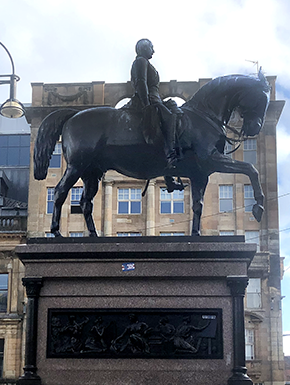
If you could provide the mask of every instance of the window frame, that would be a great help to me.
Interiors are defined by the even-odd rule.
[[[166,189],[162,187],[160,189],[160,214],[165,215],[180,214],[184,214],[185,212],[184,190],[181,191],[177,190],[173,191],[172,193],[168,193]],[[182,207],[182,210],[178,210],[177,207]],[[165,210],[165,207],[167,207],[170,209]]]
[[[117,189],[117,211],[118,215],[138,215],[142,214],[142,192],[141,188],[122,187]],[[127,207],[126,209],[126,205],[127,203]],[[138,210],[135,209],[138,208]]]
[[[7,313],[8,305],[8,297],[9,279],[9,273],[0,273],[0,276],[5,276],[6,280],[5,285],[2,286],[2,284],[0,281],[0,314]]]
[[[257,252],[260,252],[260,231],[258,230],[245,230],[245,243],[252,243],[257,244]]]
[[[222,213],[232,213],[233,211],[234,206],[233,197],[233,185],[231,184],[221,184],[223,185],[219,185],[219,212]],[[227,210],[223,210],[222,207],[223,204],[229,204],[231,205],[231,209]],[[229,195],[228,193],[229,191],[230,193]]]
[[[246,308],[249,309],[261,309],[262,307],[262,282],[261,278],[249,278],[249,282],[247,287],[246,290]]]
[[[251,328],[245,328],[245,357],[246,361],[251,361],[255,360],[255,330]],[[251,355],[246,355],[248,354],[248,350],[250,350]],[[246,348],[249,347],[249,349]]]
[[[0,165],[10,167],[28,167],[30,163],[30,134],[0,134]],[[13,143],[12,138],[15,139],[15,138],[19,140],[19,143]],[[4,143],[2,139],[5,137],[7,137],[7,143]],[[6,159],[2,163],[2,157]],[[29,139],[24,141],[22,138]],[[27,144],[23,143],[27,141]]]
[[[53,187],[47,187],[46,208],[46,214],[51,214],[53,213],[54,201],[54,192],[55,188]]]
[[[258,164],[257,163],[257,139],[255,138],[248,138],[248,139],[244,141],[243,150],[243,158],[244,162],[250,163],[254,165]]]
[[[62,145],[61,142],[57,142],[59,143],[56,143],[55,147],[50,160],[49,167],[50,168],[61,168],[62,149]],[[53,164],[54,162],[56,163],[57,161],[57,165]]]
[[[71,198],[70,203],[70,213],[73,214],[82,214],[82,210],[80,206],[80,202],[83,191],[83,186],[74,186],[73,188],[72,186],[70,197]]]

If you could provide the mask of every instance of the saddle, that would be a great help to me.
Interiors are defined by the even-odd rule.
[[[126,105],[122,107],[122,109],[134,111],[136,113],[140,116],[140,132],[142,132],[145,142],[153,145],[157,143],[162,139],[161,124],[160,113],[158,109],[158,105],[150,105],[145,108],[145,112],[142,108],[139,99],[135,94],[130,101]],[[178,152],[179,150],[179,138],[184,130],[181,126],[181,120],[183,112],[177,105],[175,101],[171,99],[163,102],[163,105],[176,115],[176,123],[175,140]]]

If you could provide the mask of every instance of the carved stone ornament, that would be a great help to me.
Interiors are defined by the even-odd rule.
[[[248,278],[247,276],[228,276],[227,279],[227,284],[230,288],[231,290],[231,294],[234,296],[244,296],[245,294],[245,290],[248,284],[249,279]]]
[[[49,309],[48,318],[47,358],[158,358],[223,359],[222,320],[222,314],[221,309],[176,310],[168,309],[157,310],[147,309],[102,309],[98,310],[88,309]]]
[[[38,297],[42,286],[43,282],[42,278],[30,277],[22,278],[23,286],[25,286],[27,295],[29,297]]]

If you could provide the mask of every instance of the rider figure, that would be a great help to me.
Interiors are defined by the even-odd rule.
[[[171,169],[175,168],[178,159],[175,147],[176,114],[172,113],[163,103],[159,93],[159,76],[157,71],[149,61],[152,57],[154,53],[153,45],[149,39],[140,39],[136,45],[136,51],[137,55],[135,60],[132,65],[131,74],[131,79],[135,90],[135,94],[139,101],[145,117],[147,113],[151,111],[150,106],[152,105],[157,108],[161,122],[161,128],[165,141],[165,153],[167,160],[167,167]]]

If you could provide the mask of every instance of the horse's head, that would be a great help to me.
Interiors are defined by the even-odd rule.
[[[269,95],[270,87],[266,79],[260,70],[259,74],[257,79],[253,79],[253,86],[245,89],[240,93],[238,103],[238,109],[243,119],[242,133],[246,136],[253,136],[257,135],[260,131],[263,125],[267,108],[269,103]]]

